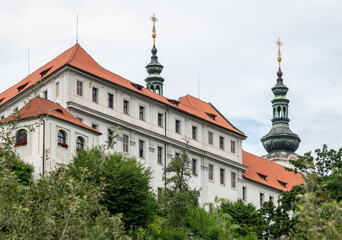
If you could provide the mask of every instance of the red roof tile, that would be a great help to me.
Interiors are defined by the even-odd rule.
[[[69,65],[99,77],[136,92],[173,107],[186,112],[192,115],[203,119],[207,121],[236,133],[245,138],[245,134],[236,128],[231,124],[210,104],[188,95],[182,98],[177,106],[170,103],[167,98],[153,92],[144,88],[140,90],[134,87],[130,81],[101,67],[80,45],[78,43],[45,65],[34,72],[17,84],[0,94],[0,100],[4,98],[0,103],[0,107],[9,100],[17,95],[18,95],[18,87],[22,86],[27,83],[29,83],[21,90],[24,91],[34,84],[46,77],[61,67],[68,64]],[[51,69],[42,77],[40,73],[51,67]],[[207,113],[216,115],[215,121],[209,117]]]
[[[32,117],[36,117],[44,115],[52,116],[74,124],[92,131],[98,134],[102,134],[102,133],[94,129],[83,123],[75,117],[65,109],[58,104],[52,102],[48,100],[40,98],[41,97],[36,97],[28,103],[16,113],[3,120],[2,122],[8,122],[14,120],[17,116],[20,119],[26,119]]]
[[[246,178],[252,180],[283,191],[287,191],[291,190],[293,186],[303,184],[303,179],[301,174],[295,174],[294,172],[286,171],[283,166],[267,160],[261,157],[256,156],[247,152],[243,151],[242,159],[244,165],[249,168],[242,174]],[[264,180],[258,175],[260,174],[266,176],[266,180]],[[286,187],[283,187],[278,181],[286,183]]]

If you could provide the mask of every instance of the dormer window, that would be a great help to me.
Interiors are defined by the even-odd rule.
[[[131,83],[132,86],[141,91],[143,88],[143,86],[139,84],[133,83]]]
[[[63,111],[60,109],[55,109],[56,112],[63,114]]]
[[[41,72],[40,71],[41,78],[45,76],[49,71],[52,67],[51,67],[47,69],[46,69]]]
[[[170,103],[176,106],[178,106],[180,102],[176,100],[172,99],[167,99]]]
[[[261,179],[266,181],[267,176],[260,173],[257,173]]]
[[[278,180],[277,180],[282,187],[286,188],[287,184],[288,183]]]
[[[1,98],[0,100],[0,104],[4,99],[6,98]]]
[[[216,120],[214,119],[218,116],[217,115],[209,113],[205,113],[213,120]]]
[[[29,82],[28,82],[24,84],[18,87],[17,86],[18,92],[18,93],[22,91],[27,85]]]

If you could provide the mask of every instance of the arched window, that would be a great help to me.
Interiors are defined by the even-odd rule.
[[[283,107],[283,117],[287,117],[286,114],[286,109],[287,108]]]
[[[66,133],[64,131],[60,130],[58,132],[58,146],[62,146],[63,147],[68,148],[68,145],[66,143]]]
[[[160,90],[159,86],[157,86],[155,92],[158,94],[160,94]]]
[[[279,106],[277,109],[277,117],[280,118],[281,116],[281,108]]]
[[[155,86],[151,85],[150,90],[154,92],[154,87]]]
[[[23,146],[27,145],[27,131],[25,129],[21,129],[16,132],[16,142],[15,146]]]
[[[77,137],[76,140],[76,149],[77,151],[84,150],[84,139],[81,137]]]
[[[276,118],[276,110],[277,109],[273,108],[273,118]]]

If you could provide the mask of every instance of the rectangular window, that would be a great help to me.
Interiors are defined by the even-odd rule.
[[[157,200],[160,201],[162,196],[162,190],[163,189],[159,188],[157,190]]]
[[[224,150],[224,137],[220,136],[219,140],[220,139],[219,141],[220,143],[220,149]]]
[[[44,99],[48,99],[48,91],[46,89],[43,93],[43,97]]]
[[[56,85],[56,98],[60,97],[59,96],[59,82],[57,82]]]
[[[83,96],[83,82],[79,81],[77,81],[77,95],[79,96]]]
[[[161,164],[162,164],[162,154],[163,148],[162,147],[158,147],[158,163]]]
[[[232,188],[236,188],[236,173],[235,172],[231,172],[231,186]]]
[[[197,127],[193,126],[192,127],[192,137],[193,139],[197,139]]]
[[[93,102],[98,103],[98,89],[93,87],[92,94],[92,98]]]
[[[220,169],[220,184],[226,185],[225,184],[225,170],[221,168]]]
[[[213,166],[212,164],[209,164],[209,180],[213,180],[213,169],[214,171]]]
[[[127,135],[123,135],[123,150],[124,152],[128,152],[128,146],[129,136]]]
[[[96,130],[98,130],[98,125],[96,124],[92,124],[92,128]]]
[[[269,196],[269,202],[270,200],[273,204],[274,203],[273,198],[273,196]]]
[[[108,93],[108,106],[109,108],[113,108],[113,94]]]
[[[231,152],[234,153],[235,153],[235,149],[236,151],[235,146],[235,141],[231,140]]]
[[[179,153],[175,153],[175,157],[178,158],[180,157],[180,154]]]
[[[139,141],[139,157],[142,157],[143,159],[144,155],[144,141],[140,140]]]
[[[179,120],[175,120],[175,129],[176,133],[180,133],[180,121]]]
[[[125,114],[129,114],[129,101],[125,100],[123,102],[123,113]]]
[[[212,132],[208,132],[208,143],[211,145],[213,145],[213,133]]]
[[[110,129],[108,129],[108,146],[111,147],[113,142],[113,131]]]
[[[260,193],[260,207],[262,207],[264,202],[264,194],[262,193]]]
[[[163,126],[163,114],[159,113],[158,114],[158,126],[161,127]]]
[[[139,119],[141,120],[145,120],[145,107],[141,106],[139,106]]]
[[[242,197],[243,201],[247,201],[247,191],[246,187],[243,187],[242,190]]]
[[[192,159],[192,174],[195,176],[197,176],[197,160],[196,159]]]

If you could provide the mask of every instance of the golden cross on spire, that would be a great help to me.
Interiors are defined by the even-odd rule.
[[[155,23],[158,21],[157,16],[156,18],[155,14],[152,15],[150,19],[153,23],[152,33],[153,43],[155,46],[156,31]]]
[[[280,67],[280,63],[282,59],[281,57],[281,53],[280,48],[283,44],[279,38],[276,42],[275,42],[278,47],[278,58],[277,59],[279,63],[279,67]]]

